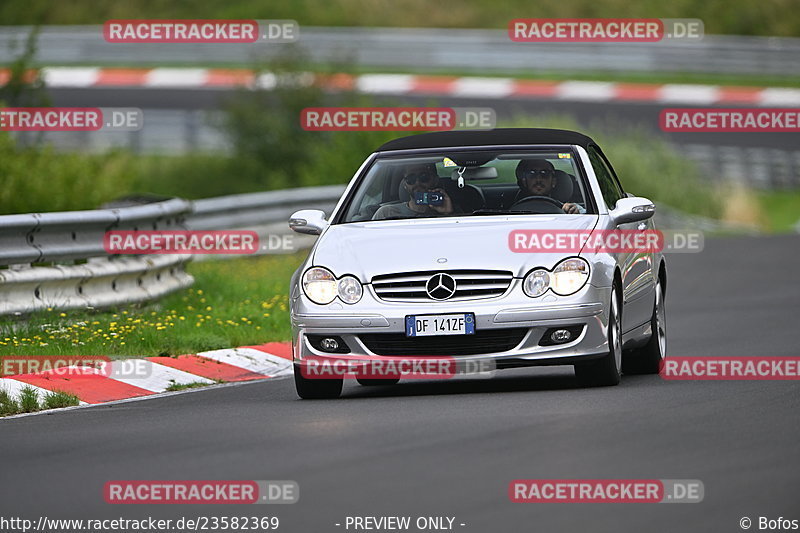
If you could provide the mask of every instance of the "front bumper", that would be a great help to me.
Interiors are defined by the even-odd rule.
[[[363,297],[357,304],[347,305],[337,301],[325,306],[314,304],[304,295],[299,287],[292,287],[291,310],[293,356],[296,363],[310,357],[316,358],[353,359],[392,355],[388,353],[377,353],[369,348],[364,339],[381,334],[405,335],[405,316],[427,314],[474,313],[476,332],[491,330],[495,337],[502,336],[501,330],[515,331],[521,339],[510,348],[504,346],[500,351],[487,348],[479,353],[448,353],[462,361],[493,361],[497,367],[548,364],[570,364],[608,351],[607,341],[608,307],[611,291],[611,287],[598,287],[589,283],[574,295],[563,297],[549,293],[539,298],[529,298],[523,293],[520,279],[514,279],[506,292],[500,297],[454,301],[387,302],[379,299],[369,285],[365,285]],[[544,346],[539,343],[547,329],[564,326],[584,326],[578,337],[565,344]],[[328,353],[314,348],[308,340],[307,335],[335,335],[344,340],[350,350],[348,354]],[[463,342],[467,336],[459,336]]]

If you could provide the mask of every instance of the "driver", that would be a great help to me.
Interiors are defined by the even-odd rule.
[[[533,159],[531,160],[521,160],[517,167],[517,175],[521,176],[518,182],[521,192],[518,199],[522,199],[528,196],[543,196],[552,197],[551,194],[556,185],[556,179],[554,165],[545,159]],[[578,214],[585,213],[585,209],[574,203],[563,203],[562,210],[568,214]]]
[[[409,195],[409,201],[402,203],[385,205],[379,208],[372,217],[373,221],[393,218],[434,217],[442,215],[448,215],[454,213],[453,202],[444,189],[438,186],[439,177],[434,163],[409,166],[404,171],[402,184]],[[417,192],[434,192],[443,196],[443,205],[416,205],[415,196]]]

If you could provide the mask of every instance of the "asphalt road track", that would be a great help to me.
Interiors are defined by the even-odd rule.
[[[664,135],[669,141],[680,144],[691,144],[772,148],[770,149],[797,150],[799,136],[788,133],[759,132],[755,133],[678,133],[664,133],[659,131],[659,112],[666,107],[694,107],[687,105],[671,105],[629,102],[594,102],[564,101],[548,99],[514,98],[494,99],[420,96],[406,95],[402,96],[376,96],[375,100],[383,105],[406,105],[429,106],[438,105],[468,107],[493,107],[499,120],[520,114],[551,114],[572,116],[582,126],[598,124],[607,129],[636,126]],[[137,107],[145,109],[217,109],[228,99],[236,97],[236,91],[228,89],[193,89],[60,88],[49,90],[54,106],[94,107]],[[329,105],[336,105],[336,97],[331,94]]]
[[[457,531],[472,532],[727,532],[740,531],[739,518],[758,516],[800,518],[800,420],[800,385],[796,382],[667,382],[656,376],[626,377],[618,388],[578,389],[568,366],[547,369],[509,371],[489,380],[461,380],[443,383],[409,382],[369,390],[350,383],[339,401],[297,401],[291,380],[264,382],[136,402],[0,421],[0,516],[67,518],[278,515],[283,532],[342,531],[346,515],[456,516]],[[797,267],[800,236],[708,239],[704,253],[669,256],[668,321],[670,355],[798,356],[797,330],[800,301]],[[293,479],[300,483],[300,502],[289,506],[115,506],[103,503],[102,486],[114,479]],[[511,504],[506,494],[509,481],[519,478],[614,478],[701,479],[705,484],[705,501],[694,504]]]

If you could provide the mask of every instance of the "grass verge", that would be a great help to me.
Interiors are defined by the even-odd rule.
[[[766,220],[766,226],[769,231],[775,233],[786,233],[796,231],[800,226],[800,190],[779,191],[761,192],[756,194],[757,201],[760,207],[760,210]]]
[[[175,383],[174,381],[164,390],[167,392],[171,392],[204,387],[211,385],[209,384],[201,382],[182,383],[184,384]]]
[[[173,294],[154,304],[140,308],[130,308],[91,313],[83,311],[46,313],[31,316],[25,321],[0,327],[0,357],[12,355],[101,355],[113,357],[138,357],[160,355],[175,355],[290,339],[290,325],[288,311],[288,288],[291,275],[304,259],[306,251],[294,254],[191,263],[188,268],[196,281],[192,288]]]
[[[46,393],[40,400],[35,389],[27,386],[21,389],[17,398],[12,397],[7,390],[0,388],[0,417],[18,414],[36,412],[42,410],[60,408],[79,405],[80,402],[77,396],[61,391],[54,391]]]

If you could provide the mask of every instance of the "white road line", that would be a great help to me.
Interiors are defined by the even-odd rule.
[[[470,77],[461,77],[453,85],[452,96],[467,97],[477,97],[504,98],[512,94],[514,86],[514,81],[509,78],[492,78]]]
[[[204,86],[208,77],[208,73],[207,69],[178,68],[155,68],[148,72],[146,76],[145,86],[150,87],[200,87]]]
[[[254,88],[258,89],[267,90],[273,89],[277,85],[277,80],[275,74],[270,72],[266,72],[257,75],[253,82]]]
[[[94,85],[98,78],[99,72],[99,68],[93,67],[45,67],[41,69],[42,75],[46,85],[50,87],[89,87]]]
[[[414,76],[397,74],[368,74],[357,77],[355,84],[357,91],[365,93],[394,94],[408,93],[412,88]]]
[[[125,360],[116,360],[111,363],[109,378],[153,392],[164,392],[172,385],[177,384],[202,383],[211,384],[215,381],[163,365],[151,362],[145,359],[127,359]]]
[[[28,384],[27,383],[10,378],[0,379],[0,388],[6,390],[13,399],[18,399],[22,389],[28,386],[36,392],[40,401],[41,402],[46,394],[50,392],[46,389]],[[79,405],[89,405],[85,402],[81,401]]]
[[[564,100],[597,101],[603,101],[611,99],[615,96],[615,84],[606,82],[567,81],[559,84],[556,90],[556,98]]]
[[[198,357],[204,357],[235,366],[256,373],[273,376],[286,374],[287,370],[291,371],[291,362],[285,359],[257,350],[250,348],[237,348],[235,349],[225,349],[198,353]]]
[[[795,106],[800,105],[800,89],[778,88],[768,88],[761,91],[759,102],[761,106]]]
[[[658,101],[664,103],[706,104],[713,104],[719,100],[719,90],[717,86],[697,85],[669,84],[665,84],[660,89],[658,93]]]

